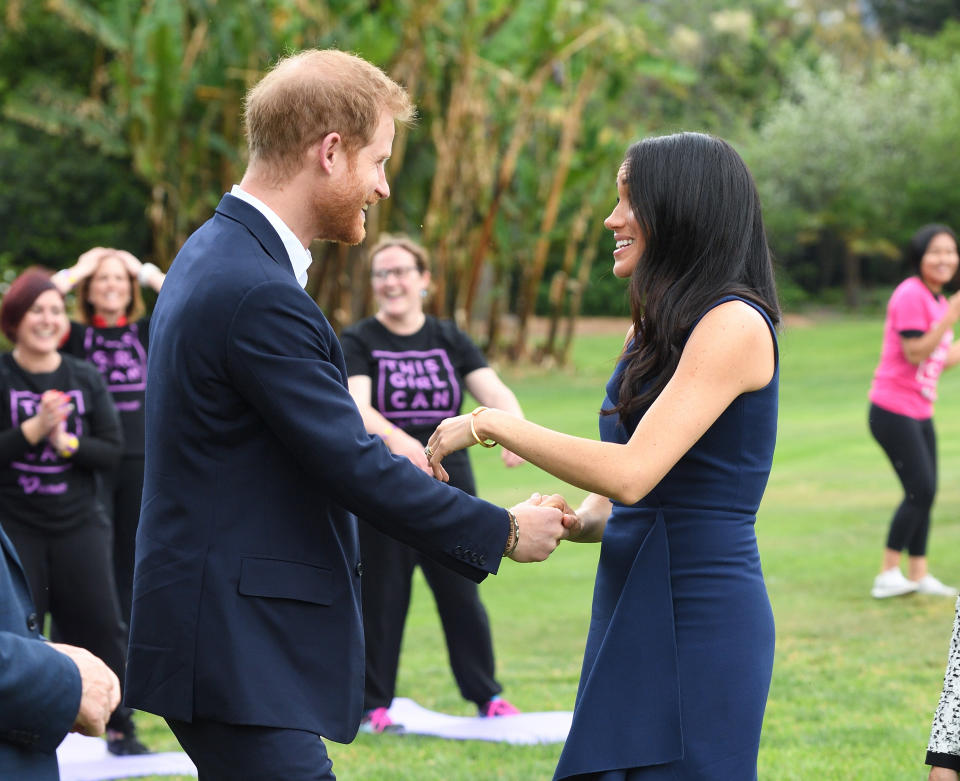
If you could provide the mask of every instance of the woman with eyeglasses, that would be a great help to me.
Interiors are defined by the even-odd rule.
[[[345,330],[341,338],[347,367],[349,388],[361,412],[368,432],[381,437],[392,453],[405,457],[423,471],[432,474],[423,448],[438,422],[459,412],[466,389],[480,402],[523,417],[517,398],[488,365],[478,347],[452,323],[425,314],[423,306],[431,280],[426,249],[405,236],[385,236],[370,250],[372,285],[378,312]],[[403,729],[392,721],[387,711],[394,696],[403,629],[408,608],[414,568],[419,565],[434,595],[445,636],[453,674],[464,699],[475,703],[482,717],[515,715],[518,709],[499,696],[502,688],[495,678],[494,652],[489,622],[476,585],[361,521],[359,525],[361,557],[364,567],[362,603],[366,648],[366,676],[362,730],[373,734]],[[475,496],[475,483],[466,451],[445,462],[453,485]],[[510,468],[523,462],[515,454],[503,449],[502,460]]]

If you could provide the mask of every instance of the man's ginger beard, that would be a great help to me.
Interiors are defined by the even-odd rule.
[[[354,152],[347,155],[347,161],[349,168],[344,185],[331,194],[322,197],[315,194],[313,200],[313,211],[319,231],[318,239],[336,241],[351,245],[362,243],[366,233],[362,213],[363,208],[371,194],[366,192],[357,174],[358,153]]]

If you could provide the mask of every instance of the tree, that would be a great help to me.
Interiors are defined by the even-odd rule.
[[[833,59],[823,58],[816,70],[802,69],[794,78],[790,95],[772,110],[768,121],[746,146],[746,156],[757,178],[774,247],[790,271],[791,247],[814,245],[832,237],[841,243],[847,304],[854,306],[859,302],[861,259],[870,256],[898,257],[898,248],[921,223],[954,220],[960,206],[960,196],[955,185],[960,168],[956,155],[956,130],[960,114],[954,97],[960,87],[960,57],[946,63],[922,64],[908,60],[889,66],[865,79],[840,71]]]

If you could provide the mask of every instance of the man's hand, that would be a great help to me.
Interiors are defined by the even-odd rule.
[[[541,506],[555,507],[563,513],[562,523],[566,532],[563,539],[573,541],[578,539],[583,529],[581,521],[576,512],[562,495],[558,494],[546,495],[534,494],[529,501],[537,503]]]
[[[519,528],[519,540],[516,548],[510,556],[514,561],[521,562],[543,561],[555,550],[560,541],[568,534],[564,527],[562,511],[556,508],[540,504],[540,494],[535,494],[530,499],[511,508],[516,517]]]
[[[79,711],[71,731],[94,737],[104,734],[108,719],[121,700],[120,686],[117,676],[98,658],[85,649],[65,644],[50,643],[51,647],[71,658],[77,666],[81,677],[82,689]]]

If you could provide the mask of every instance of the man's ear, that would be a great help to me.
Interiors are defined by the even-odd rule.
[[[308,149],[307,155],[327,173],[332,173],[338,158],[344,154],[344,146],[340,133],[332,132],[327,134]]]

